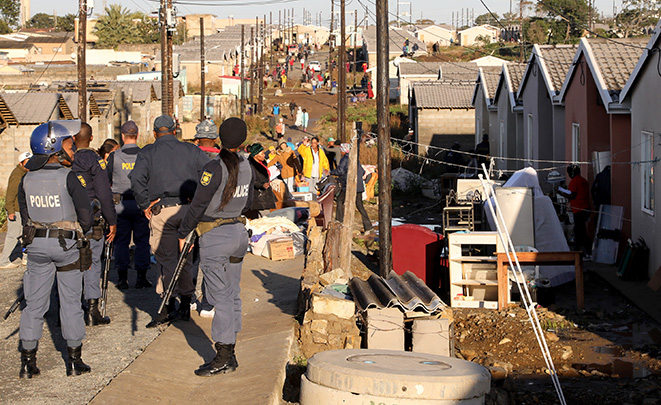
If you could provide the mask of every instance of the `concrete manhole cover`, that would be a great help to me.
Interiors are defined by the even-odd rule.
[[[432,360],[428,358],[408,355],[388,354],[366,354],[362,355],[355,355],[347,357],[347,362],[371,365],[376,369],[380,369],[387,371],[397,370],[401,373],[427,371],[440,371],[449,370],[453,367],[451,365],[442,361]]]

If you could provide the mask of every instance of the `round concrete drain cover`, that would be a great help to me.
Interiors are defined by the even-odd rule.
[[[431,360],[425,357],[414,355],[403,355],[398,353],[396,354],[369,354],[349,356],[346,360],[352,363],[361,363],[369,365],[375,371],[380,369],[383,372],[390,372],[394,369],[401,373],[412,373],[422,371],[440,371],[449,370],[453,367],[446,362],[438,360]]]
[[[309,359],[306,377],[310,382],[338,390],[361,394],[373,395],[381,397],[445,400],[477,398],[488,392],[490,388],[490,374],[485,368],[477,364],[459,359],[429,354],[398,351],[359,349],[320,352]]]

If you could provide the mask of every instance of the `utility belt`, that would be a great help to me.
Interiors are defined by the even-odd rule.
[[[196,228],[197,233],[200,237],[204,234],[212,230],[213,229],[223,225],[230,224],[241,223],[245,225],[246,223],[246,218],[242,216],[241,217],[229,218],[220,218],[213,221],[203,221],[199,222]]]
[[[90,230],[86,235],[86,237],[90,238],[96,241],[102,240],[105,234],[104,230],[105,230],[106,226],[106,222],[104,218],[100,216],[95,216],[93,224]]]
[[[176,207],[174,206],[188,205],[188,203],[184,203],[178,202],[177,203],[173,203],[159,204],[161,203],[154,205],[151,209],[152,215],[156,216],[159,215],[163,208]]]
[[[29,220],[27,224],[23,226],[23,232],[21,237],[23,247],[30,245],[34,240],[34,238],[57,238],[64,251],[68,251],[76,247],[79,251],[79,257],[77,261],[68,265],[56,267],[56,271],[71,271],[75,270],[84,271],[88,270],[91,266],[92,262],[92,251],[90,247],[89,241],[82,232],[82,229],[77,222],[63,221],[48,224],[34,223]],[[67,240],[74,241],[67,247]]]

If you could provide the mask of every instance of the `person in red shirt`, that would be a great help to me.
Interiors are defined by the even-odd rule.
[[[579,165],[571,165],[567,167],[567,173],[571,180],[568,186],[570,193],[559,192],[569,199],[574,219],[574,232],[575,250],[583,252],[587,259],[591,253],[591,245],[588,238],[587,231],[587,223],[589,219],[589,210],[590,206],[589,197],[590,192],[588,182],[585,178],[581,176],[581,171]]]

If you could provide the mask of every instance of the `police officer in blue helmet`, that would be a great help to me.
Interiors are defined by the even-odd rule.
[[[68,167],[72,166],[74,151],[73,135],[80,129],[80,121],[52,121],[38,126],[32,133],[30,141],[33,157],[25,164],[29,171],[23,178],[19,186],[18,200],[23,226],[22,244],[27,247],[27,269],[24,275],[24,292],[26,305],[21,316],[19,334],[21,342],[21,378],[32,378],[40,373],[36,363],[38,342],[42,336],[44,317],[49,307],[53,282],[57,279],[60,304],[60,318],[63,337],[66,341],[68,356],[66,362],[67,376],[89,373],[92,369],[81,360],[82,341],[85,336],[85,327],[80,299],[82,292],[83,271],[87,270],[91,262],[90,251],[83,236],[92,226],[93,216],[87,194],[81,179]]]
[[[213,360],[199,367],[194,373],[199,376],[209,376],[233,372],[238,366],[235,354],[236,335],[241,329],[241,312],[240,283],[242,263],[248,247],[248,235],[241,215],[251,206],[253,174],[249,161],[238,154],[238,148],[246,140],[247,132],[246,122],[237,118],[228,118],[220,127],[221,150],[217,157],[206,164],[190,206],[179,227],[178,232],[181,247],[187,235],[196,228],[199,237],[200,253],[200,268],[203,272],[206,298],[215,309],[212,325],[212,335],[217,353]]]

